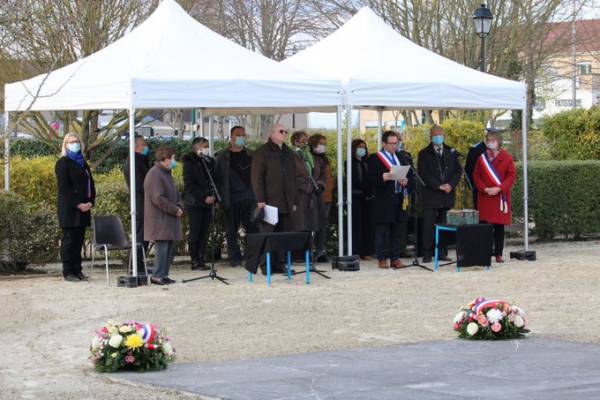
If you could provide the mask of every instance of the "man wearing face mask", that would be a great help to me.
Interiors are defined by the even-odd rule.
[[[136,222],[137,240],[142,243],[147,254],[148,247],[148,241],[144,239],[143,233],[144,231],[144,181],[147,174],[150,169],[149,159],[149,149],[147,143],[142,135],[135,135],[135,182],[136,204]],[[123,167],[123,172],[128,189],[131,190],[130,183],[130,160],[128,156]],[[144,271],[142,248],[138,248],[137,262],[138,266],[138,271]]]
[[[241,265],[242,256],[239,244],[238,232],[241,224],[247,234],[258,232],[255,224],[251,222],[251,215],[256,203],[251,186],[251,173],[252,153],[246,147],[246,132],[242,126],[235,126],[231,129],[229,147],[216,155],[216,184],[219,190],[222,200],[220,204],[224,211],[225,216],[227,248],[230,265],[235,267]]]
[[[455,189],[460,181],[462,172],[456,151],[444,143],[444,132],[440,126],[434,125],[430,130],[430,144],[419,152],[418,159],[418,173],[425,184],[421,197],[423,209],[423,263],[432,262],[434,247],[434,232],[436,223],[445,223],[447,211],[455,205]],[[451,261],[447,256],[447,249],[442,245],[439,259],[443,261]]]
[[[211,218],[212,207],[216,200],[207,171],[213,176],[215,172],[215,160],[209,156],[209,144],[206,138],[197,138],[192,141],[192,151],[182,157],[183,165],[184,195],[183,194],[185,210],[188,215],[189,223],[189,234],[188,241],[192,270],[202,270],[209,269],[205,264],[205,252]]]
[[[379,268],[391,268],[396,269],[404,267],[400,259],[401,222],[405,222],[408,217],[408,179],[395,180],[391,172],[393,166],[403,165],[397,156],[398,137],[394,131],[385,131],[382,136],[382,149],[368,158],[368,178],[373,190],[373,196],[372,223],[375,224],[375,252],[378,259]],[[389,259],[391,263],[387,264]]]
[[[182,236],[181,229],[181,218],[183,214],[183,207],[177,187],[172,175],[172,171],[177,165],[174,150],[167,146],[160,146],[155,153],[156,160],[155,164],[148,173],[144,182],[145,199],[144,216],[144,238],[149,241],[154,242],[155,256],[151,282],[158,285],[164,285],[176,282],[169,277],[170,266],[173,260],[175,252],[175,241],[181,240]]]

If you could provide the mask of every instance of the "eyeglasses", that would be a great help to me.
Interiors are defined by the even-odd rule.
[[[68,141],[67,144],[76,143],[80,143],[79,140],[74,140],[76,141]]]
[[[388,142],[385,144],[392,145],[398,145],[398,142]]]
[[[278,132],[278,133],[283,134],[288,134],[288,131],[286,130],[280,129]]]

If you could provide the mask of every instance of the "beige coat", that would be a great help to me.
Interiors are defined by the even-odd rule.
[[[177,187],[170,170],[157,164],[147,173],[144,183],[145,202],[144,213],[144,239],[148,241],[173,241],[182,239],[181,224],[181,218],[177,217],[176,214],[179,208],[183,209]]]

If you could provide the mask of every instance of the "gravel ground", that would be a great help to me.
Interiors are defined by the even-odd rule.
[[[531,246],[537,252],[538,262],[509,261],[488,271],[482,268],[468,268],[457,274],[452,267],[445,267],[437,274],[414,268],[397,271],[379,270],[373,262],[361,264],[361,272],[331,272],[331,281],[314,276],[311,286],[304,285],[302,274],[289,285],[281,275],[275,277],[270,289],[260,274],[252,284],[246,282],[245,270],[220,267],[218,272],[231,280],[231,286],[205,280],[162,287],[155,286],[130,289],[106,286],[102,269],[97,267],[90,283],[65,283],[55,270],[43,277],[0,278],[0,355],[0,399],[110,399],[125,395],[130,399],[184,399],[197,397],[172,391],[131,385],[121,382],[118,375],[96,374],[88,360],[88,347],[94,330],[107,320],[136,320],[156,323],[167,329],[178,352],[178,362],[217,361],[426,341],[455,340],[450,322],[458,308],[476,297],[501,298],[514,302],[527,310],[532,336],[600,344],[600,313],[592,311],[600,308],[600,241],[553,243]],[[197,275],[182,267],[173,269],[171,277],[179,280]],[[113,278],[121,272],[113,271]]]

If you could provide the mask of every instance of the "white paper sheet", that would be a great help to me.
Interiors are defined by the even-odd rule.
[[[401,165],[393,165],[392,164],[390,173],[391,173],[394,180],[398,180],[405,179],[409,170],[410,170],[410,165],[403,166]]]
[[[264,210],[265,212],[264,221],[272,225],[276,225],[278,222],[278,208],[273,206],[267,205],[265,205]]]

